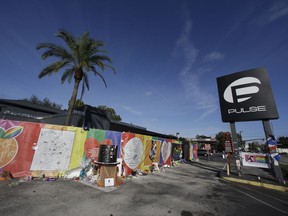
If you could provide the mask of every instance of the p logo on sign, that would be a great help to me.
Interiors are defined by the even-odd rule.
[[[268,119],[275,119],[279,118],[279,116],[272,92],[267,72],[265,68],[256,68],[231,74],[217,78],[217,82],[222,119],[223,122],[227,122],[250,121]]]
[[[260,80],[254,77],[244,77],[239,79],[238,79],[231,83],[225,90],[223,96],[226,102],[227,101],[229,103],[238,103],[243,102],[250,99],[252,96],[252,94],[255,94],[259,92],[259,87],[261,84]]]

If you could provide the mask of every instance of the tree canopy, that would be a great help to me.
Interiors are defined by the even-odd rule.
[[[61,110],[62,107],[63,106],[52,101],[46,97],[43,99],[38,98],[36,95],[32,95],[30,98],[26,98],[22,99],[21,100],[30,102],[34,104],[42,105],[53,108],[60,110]]]
[[[116,121],[118,122],[122,120],[120,116],[121,115],[118,115],[114,109],[106,106],[105,105],[101,105],[97,107],[97,108],[105,111],[110,113],[111,115],[112,120]]]
[[[278,138],[279,144],[281,144],[277,147],[284,148],[288,148],[288,137],[286,137],[282,136]]]
[[[109,57],[104,54],[108,53],[102,49],[104,42],[99,40],[95,40],[90,37],[88,32],[85,33],[78,38],[76,38],[68,32],[64,30],[60,30],[55,36],[61,39],[65,42],[66,47],[61,46],[53,43],[41,43],[37,45],[37,49],[45,49],[41,56],[43,60],[44,60],[50,57],[56,57],[56,61],[50,64],[41,71],[38,77],[40,78],[57,73],[61,70],[64,70],[61,79],[61,83],[68,81],[70,84],[74,77],[74,86],[71,97],[69,101],[68,112],[65,124],[70,126],[72,115],[73,109],[76,101],[80,82],[82,81],[82,90],[81,99],[85,89],[89,90],[89,83],[88,78],[89,72],[99,77],[103,81],[105,86],[107,87],[106,82],[101,72],[104,72],[105,68],[109,68],[115,73],[114,68],[110,65],[111,61]]]

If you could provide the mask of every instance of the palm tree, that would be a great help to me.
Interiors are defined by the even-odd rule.
[[[104,42],[90,38],[88,31],[76,39],[68,32],[60,29],[56,36],[64,40],[68,48],[63,47],[56,44],[50,43],[42,43],[37,45],[37,50],[41,49],[45,49],[44,53],[41,56],[43,60],[47,59],[49,57],[55,57],[59,59],[52,63],[43,69],[39,75],[39,78],[56,73],[61,69],[64,69],[61,79],[62,85],[67,79],[70,84],[74,77],[74,86],[71,98],[69,102],[68,113],[66,118],[65,125],[70,125],[71,123],[73,109],[77,96],[79,85],[83,79],[81,98],[83,94],[86,87],[88,91],[89,89],[88,75],[91,71],[95,76],[99,76],[107,87],[106,81],[98,69],[100,69],[103,73],[105,68],[110,68],[116,74],[115,70],[110,64],[112,63],[110,58],[106,55],[102,55],[107,51],[100,49],[104,46]]]

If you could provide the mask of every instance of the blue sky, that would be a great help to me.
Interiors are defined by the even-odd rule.
[[[236,72],[258,67],[266,67],[280,116],[278,120],[271,121],[272,128],[276,136],[288,136],[287,82],[288,54],[288,0],[237,0],[233,1],[223,0],[196,0],[190,1],[176,0],[110,0],[78,0],[24,0],[3,0],[0,9],[0,64],[1,68],[0,91],[0,98],[11,99],[30,98],[33,94],[42,99],[46,97],[66,108],[72,92],[73,85],[66,83],[62,85],[60,81],[61,74],[38,79],[38,74],[50,62],[41,60],[40,56],[42,52],[36,50],[36,45],[42,42],[63,43],[54,34],[60,29],[65,29],[76,36],[88,31],[93,38],[104,41],[117,73],[116,75],[107,69],[103,74],[108,85],[106,89],[100,78],[90,76],[90,90],[85,93],[84,102],[93,106],[106,105],[115,109],[125,122],[145,127],[149,130],[167,134],[175,134],[179,132],[181,137],[193,137],[197,135],[213,136],[220,131],[230,131],[229,124],[222,122],[221,118],[216,78]],[[241,132],[244,139],[263,138],[264,134],[261,121],[236,123],[236,130]]]

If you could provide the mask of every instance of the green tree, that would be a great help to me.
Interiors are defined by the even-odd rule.
[[[49,57],[56,57],[57,60],[46,67],[41,71],[38,77],[41,78],[45,76],[50,75],[59,71],[63,69],[63,73],[61,79],[62,84],[67,80],[70,84],[74,77],[74,86],[73,91],[71,97],[69,101],[68,112],[65,124],[70,126],[74,105],[76,101],[78,90],[80,82],[83,81],[82,93],[85,88],[89,89],[88,75],[91,71],[95,76],[99,76],[107,87],[106,81],[103,76],[100,72],[99,69],[104,73],[105,68],[109,68],[115,73],[114,68],[108,63],[111,63],[111,59],[105,55],[106,51],[102,49],[104,42],[90,38],[88,32],[85,33],[78,38],[77,39],[68,32],[63,30],[61,30],[55,35],[66,42],[66,47],[61,46],[53,43],[41,43],[37,45],[37,50],[44,49],[42,56],[43,61]]]
[[[196,135],[196,137],[194,138],[201,139],[210,139],[212,138],[204,135]]]
[[[46,97],[42,100],[37,97],[36,95],[33,95],[29,98],[25,98],[21,100],[26,101],[27,101],[34,104],[43,105],[49,107],[55,108],[56,109],[61,110],[62,106],[63,105],[57,104]]]
[[[122,120],[123,119],[119,116],[121,115],[118,115],[114,109],[106,106],[105,105],[101,105],[97,107],[97,108],[105,111],[110,113],[111,115],[112,120],[113,120],[118,122]]]
[[[281,138],[280,136],[278,140],[280,145],[278,146],[281,148],[288,148],[288,137],[281,136]]]
[[[81,99],[77,99],[75,102],[74,107],[77,108],[83,107],[85,104]]]
[[[217,151],[221,152],[225,150],[226,133],[227,132],[220,132],[215,135],[215,139],[218,141],[217,150]],[[229,132],[229,136],[228,139],[231,140],[230,134]]]

